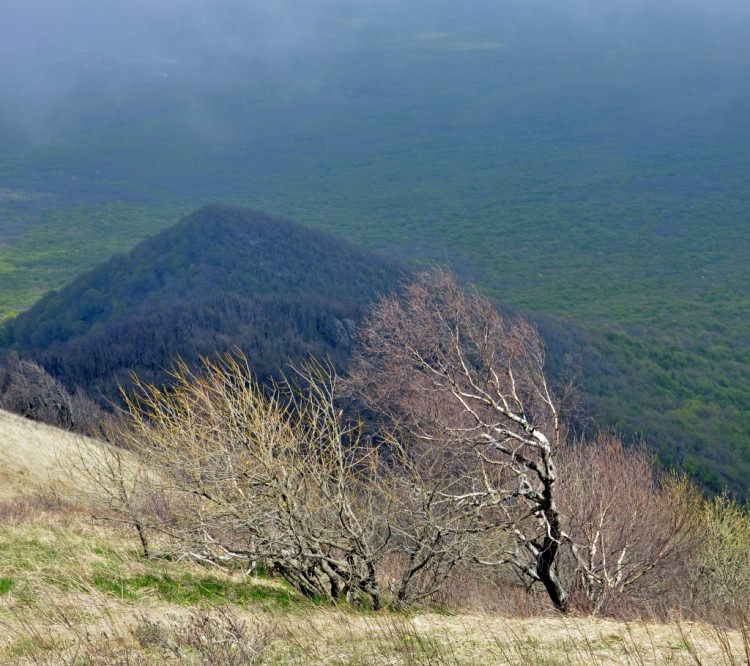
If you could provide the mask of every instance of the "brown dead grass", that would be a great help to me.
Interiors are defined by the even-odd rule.
[[[700,655],[703,664],[730,664],[743,662],[730,660],[715,628],[696,624],[672,624],[624,623],[586,618],[545,617],[521,620],[482,615],[458,615],[453,617],[424,613],[413,616],[357,616],[338,614],[332,611],[313,617],[297,618],[287,626],[286,644],[298,646],[297,654],[322,664],[353,663],[505,664],[510,665],[565,664],[582,665],[627,664],[647,665],[668,664],[696,664],[695,654]],[[730,643],[736,655],[742,654],[742,642],[738,634],[724,631],[722,639]],[[294,651],[286,655],[290,663],[306,663],[296,660]]]
[[[263,651],[256,662],[262,664],[328,664],[332,665],[398,664],[505,665],[510,666],[631,664],[639,666],[706,664],[713,665],[744,663],[740,636],[732,632],[717,633],[715,628],[698,624],[666,625],[639,623],[627,624],[602,620],[567,618],[540,618],[520,620],[481,615],[444,616],[427,613],[410,616],[389,613],[357,614],[347,611],[308,607],[285,613],[233,608],[234,617],[253,632],[263,634]],[[74,594],[37,613],[15,610],[0,637],[0,663],[65,663],[65,657],[81,651],[81,646],[98,651],[103,663],[122,654],[138,655],[139,663],[206,663],[185,650],[181,659],[167,649],[144,650],[141,640],[144,624],[168,643],[186,626],[196,610],[152,601],[140,602],[137,607],[94,592]]]
[[[68,459],[73,455],[84,438],[80,435],[60,430],[54,427],[32,421],[0,409],[0,498],[10,498],[35,492],[38,487],[53,482],[62,482],[67,478],[60,462]]]
[[[0,412],[0,504],[0,581],[13,579],[13,587],[0,593],[0,664],[134,663],[147,664],[227,663],[246,641],[254,658],[240,663],[279,664],[319,664],[363,666],[371,664],[423,664],[536,666],[618,664],[730,665],[747,663],[741,633],[699,623],[628,623],[553,615],[519,618],[479,612],[368,613],[317,605],[299,600],[287,608],[252,603],[245,606],[193,606],[167,602],[154,593],[130,601],[94,587],[91,573],[103,562],[120,568],[126,577],[154,567],[138,557],[135,541],[124,529],[111,525],[91,524],[84,513],[38,490],[66,478],[60,462],[80,450],[80,437]],[[175,577],[187,573],[203,576],[207,571],[195,564],[164,562]],[[233,633],[237,626],[247,627],[242,637]],[[214,627],[214,638],[204,636],[206,627]],[[205,652],[193,647],[206,639]]]

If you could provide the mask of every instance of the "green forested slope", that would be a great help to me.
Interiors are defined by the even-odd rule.
[[[127,385],[134,370],[143,380],[161,382],[179,357],[192,365],[199,356],[239,349],[246,353],[259,377],[276,374],[289,358],[299,362],[309,354],[332,360],[340,369],[349,353],[354,325],[372,300],[397,286],[402,272],[397,264],[328,235],[279,218],[235,207],[212,205],[200,209],[163,232],[140,243],[128,255],[119,255],[83,274],[62,290],[49,293],[30,309],[0,327],[0,345],[32,357],[72,389],[80,387],[99,400],[117,401],[119,384]]]
[[[330,27],[330,34],[310,52],[274,59],[243,52],[195,59],[186,48],[158,81],[131,69],[114,85],[107,55],[107,87],[90,77],[49,103],[47,133],[28,139],[3,124],[0,173],[0,311],[7,313],[27,307],[48,287],[54,287],[207,201],[218,199],[291,217],[410,262],[446,261],[501,302],[566,319],[595,339],[595,360],[580,359],[592,408],[604,424],[644,435],[667,463],[681,462],[714,487],[726,482],[745,494],[750,473],[750,349],[747,332],[750,286],[746,229],[750,198],[750,46],[746,16],[701,15],[693,5],[679,13],[656,5],[637,20],[584,21],[557,2],[542,12],[501,2],[481,14],[440,3],[443,15],[408,16],[396,28],[362,12]]]

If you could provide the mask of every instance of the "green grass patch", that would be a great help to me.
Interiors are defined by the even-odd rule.
[[[100,537],[57,527],[47,529],[37,525],[19,525],[0,530],[0,559],[3,563],[3,576],[0,580],[0,595],[9,593],[11,589],[22,590],[31,598],[38,598],[40,586],[64,592],[74,591],[83,592],[93,588],[122,600],[135,601],[151,598],[182,605],[219,604],[234,604],[242,606],[260,605],[273,608],[286,608],[300,599],[284,582],[269,579],[265,576],[247,576],[234,572],[209,573],[196,565],[162,559],[145,559],[134,550],[132,542],[115,538],[105,540]]]
[[[137,600],[147,597],[156,597],[164,601],[184,605],[227,603],[242,605],[260,604],[286,608],[292,601],[292,593],[283,587],[267,583],[259,584],[256,580],[249,578],[238,580],[213,576],[203,576],[187,573],[152,572],[128,577],[117,576],[106,570],[99,569],[93,578],[93,585],[98,589],[122,599]]]
[[[0,577],[0,595],[4,595],[9,593],[16,585],[16,581],[14,578],[6,577]]]

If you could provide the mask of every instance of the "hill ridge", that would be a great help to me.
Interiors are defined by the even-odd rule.
[[[31,357],[71,389],[81,385],[107,399],[116,397],[118,384],[128,382],[132,368],[153,381],[165,380],[165,370],[179,357],[191,362],[204,355],[237,347],[247,353],[260,375],[274,374],[286,359],[308,355],[329,356],[339,366],[348,354],[353,324],[378,294],[396,288],[405,269],[401,265],[318,230],[265,213],[222,204],[210,204],[181,219],[177,224],[139,243],[128,254],[120,254],[81,275],[60,290],[48,293],[29,310],[6,322],[0,331],[0,346]]]

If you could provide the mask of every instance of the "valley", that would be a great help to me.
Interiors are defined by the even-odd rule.
[[[344,20],[327,24],[325,38],[298,42],[282,53],[253,44],[212,53],[190,42],[190,32],[146,56],[120,48],[64,57],[31,66],[16,80],[0,121],[0,318],[28,309],[49,288],[59,289],[75,277],[211,201],[246,206],[322,229],[414,266],[443,262],[501,303],[558,319],[583,332],[597,355],[574,359],[587,408],[603,426],[646,439],[665,465],[681,465],[714,492],[726,485],[745,496],[750,472],[750,356],[747,331],[750,285],[746,231],[750,184],[746,17],[730,22],[697,10],[675,21],[660,14],[606,17],[588,23],[564,8],[540,16],[506,4],[494,10],[481,3],[461,17],[439,2],[441,10],[427,18],[415,8],[396,24],[352,10]]]

